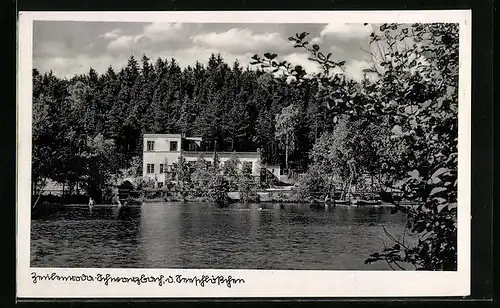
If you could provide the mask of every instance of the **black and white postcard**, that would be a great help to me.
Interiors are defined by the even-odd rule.
[[[341,297],[462,296],[470,294],[470,159],[471,11],[241,12],[20,12],[19,17],[18,105],[17,290],[19,298],[188,297]]]

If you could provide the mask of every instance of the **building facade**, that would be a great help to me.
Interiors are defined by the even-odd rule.
[[[208,163],[213,164],[214,152],[201,151],[201,147],[202,137],[186,137],[179,134],[145,134],[143,140],[143,177],[152,179],[157,183],[157,187],[161,187],[165,184],[166,180],[171,178],[170,175],[174,173],[174,166],[182,155],[188,164],[193,164],[201,155]],[[241,161],[240,168],[245,165],[253,171],[251,173],[257,181],[260,177],[262,168],[271,170],[261,165],[259,152],[221,152],[217,151],[217,155],[221,164],[235,156]],[[279,175],[279,166],[272,166],[272,173]]]

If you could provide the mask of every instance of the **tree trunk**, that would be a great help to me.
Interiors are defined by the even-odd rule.
[[[288,136],[286,137],[285,148],[285,168],[287,171],[288,174]]]
[[[35,195],[35,184],[33,183],[36,183],[36,179],[34,179],[31,183],[31,193],[32,199]]]

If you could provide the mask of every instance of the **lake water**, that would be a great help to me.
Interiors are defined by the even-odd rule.
[[[285,269],[374,270],[389,269],[385,263],[363,264],[372,252],[379,251],[383,246],[383,242],[393,245],[383,231],[382,225],[396,237],[402,236],[406,219],[403,213],[391,214],[389,208],[337,207],[333,209],[312,209],[307,205],[249,204],[234,204],[224,209],[209,203],[158,203],[128,208],[95,208],[91,211],[85,207],[73,207],[44,210],[33,215],[31,229],[31,267],[135,268],[156,268]]]

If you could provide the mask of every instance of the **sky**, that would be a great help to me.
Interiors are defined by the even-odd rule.
[[[92,66],[98,73],[103,73],[110,66],[118,70],[125,66],[128,58],[132,55],[139,59],[145,54],[154,62],[158,58],[167,59],[174,58],[183,67],[199,62],[206,64],[211,54],[220,54],[230,65],[236,60],[246,68],[254,54],[277,53],[279,58],[296,65],[302,65],[308,73],[316,73],[318,69],[314,62],[310,61],[307,53],[294,47],[287,38],[301,32],[310,32],[309,39],[318,44],[325,53],[332,52],[332,60],[346,61],[346,76],[359,81],[363,76],[362,69],[371,67],[372,60],[369,54],[369,35],[373,29],[371,25],[355,24],[272,24],[240,23],[236,24],[222,23],[149,23],[125,22],[35,21],[33,32],[33,66],[40,71],[47,72],[51,70],[59,77],[70,77],[80,73],[87,73]]]

